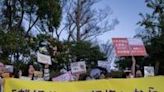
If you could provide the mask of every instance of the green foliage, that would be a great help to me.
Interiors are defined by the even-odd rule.
[[[100,60],[105,58],[103,53],[101,52],[100,51],[99,47],[98,46],[94,46],[92,43],[84,41],[80,41],[82,42],[73,43],[73,45],[70,50],[72,56],[74,56],[78,59],[77,60],[83,59],[81,60],[94,61]]]
[[[130,68],[132,64],[132,61],[130,57],[124,57],[126,58],[121,58],[117,61],[114,63],[116,63],[116,67],[117,67],[121,70],[123,70],[127,68]]]
[[[58,27],[59,23],[60,25],[60,21],[61,11],[60,4],[59,0],[36,0],[37,2],[37,4],[36,4],[38,7],[37,14],[41,20],[46,21],[48,26],[51,27]],[[51,31],[50,29],[49,31]]]
[[[142,21],[140,21],[137,23],[141,26],[145,27],[145,33],[147,34],[142,34],[138,37],[142,37],[143,38],[148,55],[147,57],[138,57],[136,58],[138,62],[137,63],[141,66],[143,67],[145,65],[151,65],[155,66],[155,70],[156,74],[164,74],[164,62],[163,64],[164,56],[164,23],[164,1],[162,0],[151,0],[151,1],[147,3],[147,7],[153,10],[153,12],[149,14],[144,14],[140,13],[141,18],[142,16]],[[125,64],[119,61],[117,64],[121,67],[123,68],[128,67],[130,63],[128,62],[126,62],[130,60],[130,59],[125,58],[123,60]]]
[[[12,64],[18,69],[26,69],[27,64],[33,62],[31,63],[36,63],[36,56],[35,54],[39,47],[40,43],[41,42],[45,40],[54,40],[49,44],[54,45],[53,46],[57,44],[52,44],[53,42],[57,42],[49,36],[47,36],[48,33],[53,31],[54,27],[56,29],[60,23],[61,12],[60,1],[58,0],[2,0],[0,6],[0,15],[2,16],[0,19],[0,46],[1,51],[0,56],[0,62],[4,62],[6,64]],[[46,29],[46,34],[41,34],[35,37],[31,31],[37,31],[32,29],[35,27],[36,28],[37,27],[39,31],[45,31],[42,27],[44,26],[44,29]],[[47,48],[50,48],[49,51],[52,51],[50,47]]]
[[[48,50],[46,54],[51,56],[52,62],[51,70],[54,70],[51,72],[58,71],[66,65],[67,67],[71,62],[75,61],[84,60],[88,63],[86,64],[91,64],[92,60],[94,62],[101,59],[105,59],[105,55],[101,52],[100,53],[99,47],[94,45],[91,43],[86,41],[72,42],[63,42],[56,39],[52,36],[48,35],[49,33],[54,31],[54,29],[57,29],[60,23],[61,14],[61,10],[60,1],[58,0],[3,0],[1,6],[0,4],[1,14],[0,23],[1,28],[0,33],[0,49],[2,50],[0,54],[0,62],[4,62],[6,64],[13,64],[17,70],[22,68],[23,72],[27,72],[27,64],[32,63],[39,67],[42,65],[38,64],[36,60],[36,52],[39,51],[39,47],[42,47],[41,43],[45,41],[47,42],[46,49]],[[33,29],[37,29],[38,28],[42,33],[38,34],[34,36]],[[54,47],[58,49],[55,51]],[[23,21],[27,21],[24,24]]]
[[[145,18],[140,22],[141,26],[145,26],[145,29],[150,32],[152,33],[148,35],[152,36],[151,37],[151,38],[146,40],[146,45],[147,51],[149,55],[147,58],[147,60],[154,65],[156,69],[156,73],[159,74],[164,74],[164,72],[160,72],[163,71],[164,67],[163,68],[164,62],[163,64],[164,57],[163,59],[164,51],[164,22],[164,1],[162,0],[152,0],[151,2],[147,3],[147,6],[152,9],[153,9],[153,13],[151,14],[146,14],[150,16],[149,17],[145,16]],[[144,38],[144,35],[143,36]],[[145,61],[146,63],[146,60]]]

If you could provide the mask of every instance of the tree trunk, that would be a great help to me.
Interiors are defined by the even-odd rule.
[[[80,41],[80,11],[81,13],[80,9],[80,5],[81,1],[79,0],[78,0],[78,4],[76,14],[76,20],[77,32],[77,42]]]

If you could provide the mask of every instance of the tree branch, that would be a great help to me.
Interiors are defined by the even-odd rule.
[[[28,29],[26,33],[26,37],[27,36],[29,32],[30,32],[32,28],[36,23],[38,21],[39,17],[37,15],[37,17],[33,23]]]
[[[20,4],[22,9],[21,10],[21,18],[18,24],[18,28],[20,28],[24,17],[24,0],[18,0]]]

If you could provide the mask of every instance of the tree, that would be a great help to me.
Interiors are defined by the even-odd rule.
[[[93,43],[86,41],[81,41],[79,42],[72,42],[72,43],[70,47],[69,54],[70,54],[71,62],[86,61],[87,66],[89,67],[97,65],[97,61],[100,60],[105,60],[106,58],[105,54],[104,53],[100,51],[100,49],[98,45],[94,45]]]
[[[139,59],[140,65],[141,66],[147,65],[151,65],[155,66],[155,73],[158,74],[164,74],[163,69],[164,71],[164,62],[163,64],[164,56],[164,24],[164,1],[162,0],[151,0],[148,2],[146,2],[148,8],[152,9],[153,11],[152,13],[148,14],[141,14],[143,13],[138,14],[142,17],[142,20],[138,22],[139,25],[144,27],[145,29],[140,32],[135,36],[138,37],[142,37],[144,41],[145,45],[148,55],[148,57],[142,58],[136,58]],[[126,60],[128,59],[124,59],[124,61]]]
[[[112,24],[110,24],[109,17],[111,14],[112,13],[110,9],[108,7],[108,10],[102,9],[98,9],[96,10],[94,6],[97,2],[96,0],[71,0],[67,2],[68,4],[69,5],[65,8],[66,10],[66,16],[65,14],[66,21],[64,27],[66,27],[66,28],[68,35],[68,40],[79,41],[90,40],[90,39],[102,34],[105,32],[112,30],[115,26],[116,25],[118,24],[118,20],[116,19],[115,18],[112,22]]]
[[[164,1],[162,0],[152,0],[148,2],[147,5],[148,8],[153,9],[153,13],[151,14],[146,14],[146,16],[145,16],[142,14],[140,14],[143,19],[143,20],[139,22],[140,25],[145,27],[146,31],[148,31],[150,37],[148,38],[151,38],[147,40],[146,43],[147,50],[149,54],[149,57],[148,57],[150,61],[154,61],[154,65],[156,69],[156,73],[159,74],[164,74],[164,73],[160,72],[164,69],[163,64],[163,59],[164,61],[163,55],[164,51],[163,47],[164,45],[163,40],[164,42]],[[143,34],[142,37],[145,37]]]
[[[36,62],[36,57],[31,53],[36,53],[38,46],[39,37],[36,37],[36,29],[39,33],[44,33],[42,34],[46,35],[54,31],[53,28],[57,28],[60,23],[61,12],[60,1],[58,0],[12,0],[3,0],[1,1],[0,10],[0,15],[2,16],[0,19],[0,26],[1,24],[0,31],[0,47],[1,51],[0,56],[1,61],[7,64],[13,64],[18,68],[28,64],[30,62]]]
[[[37,30],[38,26],[41,30],[42,31],[46,31],[42,29],[41,28],[39,25],[45,26],[49,27],[46,29],[51,32],[54,30],[50,29],[54,27],[56,28],[58,27],[60,20],[61,11],[60,8],[60,1],[58,0],[46,0],[48,1],[42,0],[4,0],[2,1],[1,10],[1,16],[3,16],[1,19],[3,29],[10,30],[15,30],[12,28],[16,28],[18,29],[22,27],[25,31],[26,29],[26,35],[29,35],[29,32],[35,27]]]

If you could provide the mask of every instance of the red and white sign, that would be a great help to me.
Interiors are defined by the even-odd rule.
[[[112,41],[114,45],[115,51],[117,56],[146,56],[147,54],[143,43],[141,39],[135,38],[129,38],[131,39],[125,38],[112,38]]]
[[[129,48],[128,42],[127,38],[114,38],[112,39],[115,50],[116,55],[119,56],[129,56],[130,53]]]
[[[131,55],[136,56],[146,56],[147,55],[145,47],[141,39],[136,39],[132,38],[134,39],[128,39],[130,52],[131,52]]]

